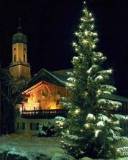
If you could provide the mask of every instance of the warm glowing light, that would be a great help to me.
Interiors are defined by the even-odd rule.
[[[39,104],[36,99],[36,97],[30,97],[29,99],[28,97],[28,102],[26,103],[24,103],[24,109],[27,110],[32,110],[39,109]]]
[[[60,104],[60,100],[61,96],[65,96],[67,92],[66,92],[65,88],[60,87],[50,83],[46,82],[40,82],[35,85],[29,88],[25,91],[24,90],[23,95],[25,95],[25,99],[23,103],[23,110],[41,110],[39,109],[43,110],[47,110],[60,109],[63,107]]]
[[[57,106],[55,102],[50,102],[48,106],[48,108],[52,110],[53,109],[57,109]]]

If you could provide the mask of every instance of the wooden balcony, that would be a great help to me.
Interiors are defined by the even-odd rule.
[[[61,116],[66,117],[67,113],[67,111],[62,109],[55,109],[51,110],[26,110],[22,111],[21,116],[21,118],[34,119],[52,119],[56,117],[57,116]]]

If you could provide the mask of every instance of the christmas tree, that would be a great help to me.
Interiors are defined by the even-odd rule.
[[[73,42],[73,46],[76,54],[73,58],[72,62],[73,64],[73,71],[69,73],[69,79],[68,77],[67,87],[69,91],[69,97],[63,99],[63,105],[68,109],[68,113],[67,117],[63,126],[62,137],[62,144],[69,154],[73,155],[76,159],[86,156],[98,158],[115,158],[118,154],[115,144],[119,139],[121,130],[120,126],[119,121],[113,113],[112,115],[112,111],[117,109],[121,106],[120,102],[114,101],[105,97],[111,96],[116,90],[115,86],[110,85],[110,77],[112,73],[112,69],[103,69],[102,65],[106,58],[101,52],[97,51],[96,46],[98,40],[98,36],[95,31],[93,15],[88,10],[84,2],[84,7],[77,32],[75,32],[75,41]]]

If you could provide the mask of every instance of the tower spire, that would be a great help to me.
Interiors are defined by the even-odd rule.
[[[19,17],[18,20],[18,25],[17,30],[20,31],[22,30],[21,19],[21,17]]]

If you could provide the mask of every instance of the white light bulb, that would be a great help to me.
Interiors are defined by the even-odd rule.
[[[94,43],[92,46],[93,50],[96,46]]]
[[[80,25],[79,28],[82,29],[82,25]]]
[[[87,36],[88,35],[88,31],[85,31],[85,35]]]
[[[78,51],[78,48],[75,48],[75,51]]]
[[[94,21],[94,18],[89,19],[92,21]]]
[[[83,126],[87,129],[88,128],[90,128],[90,124],[88,123],[87,123]]]
[[[69,134],[69,130],[67,130],[68,135]]]
[[[92,16],[92,13],[89,13],[89,16]]]
[[[81,17],[81,21],[84,21],[83,17],[82,19]]]
[[[75,111],[75,115],[76,114],[80,113],[80,109],[76,109]]]
[[[84,39],[82,42],[85,44],[89,43],[88,42],[88,41]]]
[[[76,43],[74,42],[71,44],[74,46],[76,46]]]
[[[75,35],[79,35],[79,33],[77,32],[75,32]]]
[[[94,29],[94,25],[91,25],[91,29]]]
[[[95,31],[93,34],[93,36],[97,36],[98,35]]]

